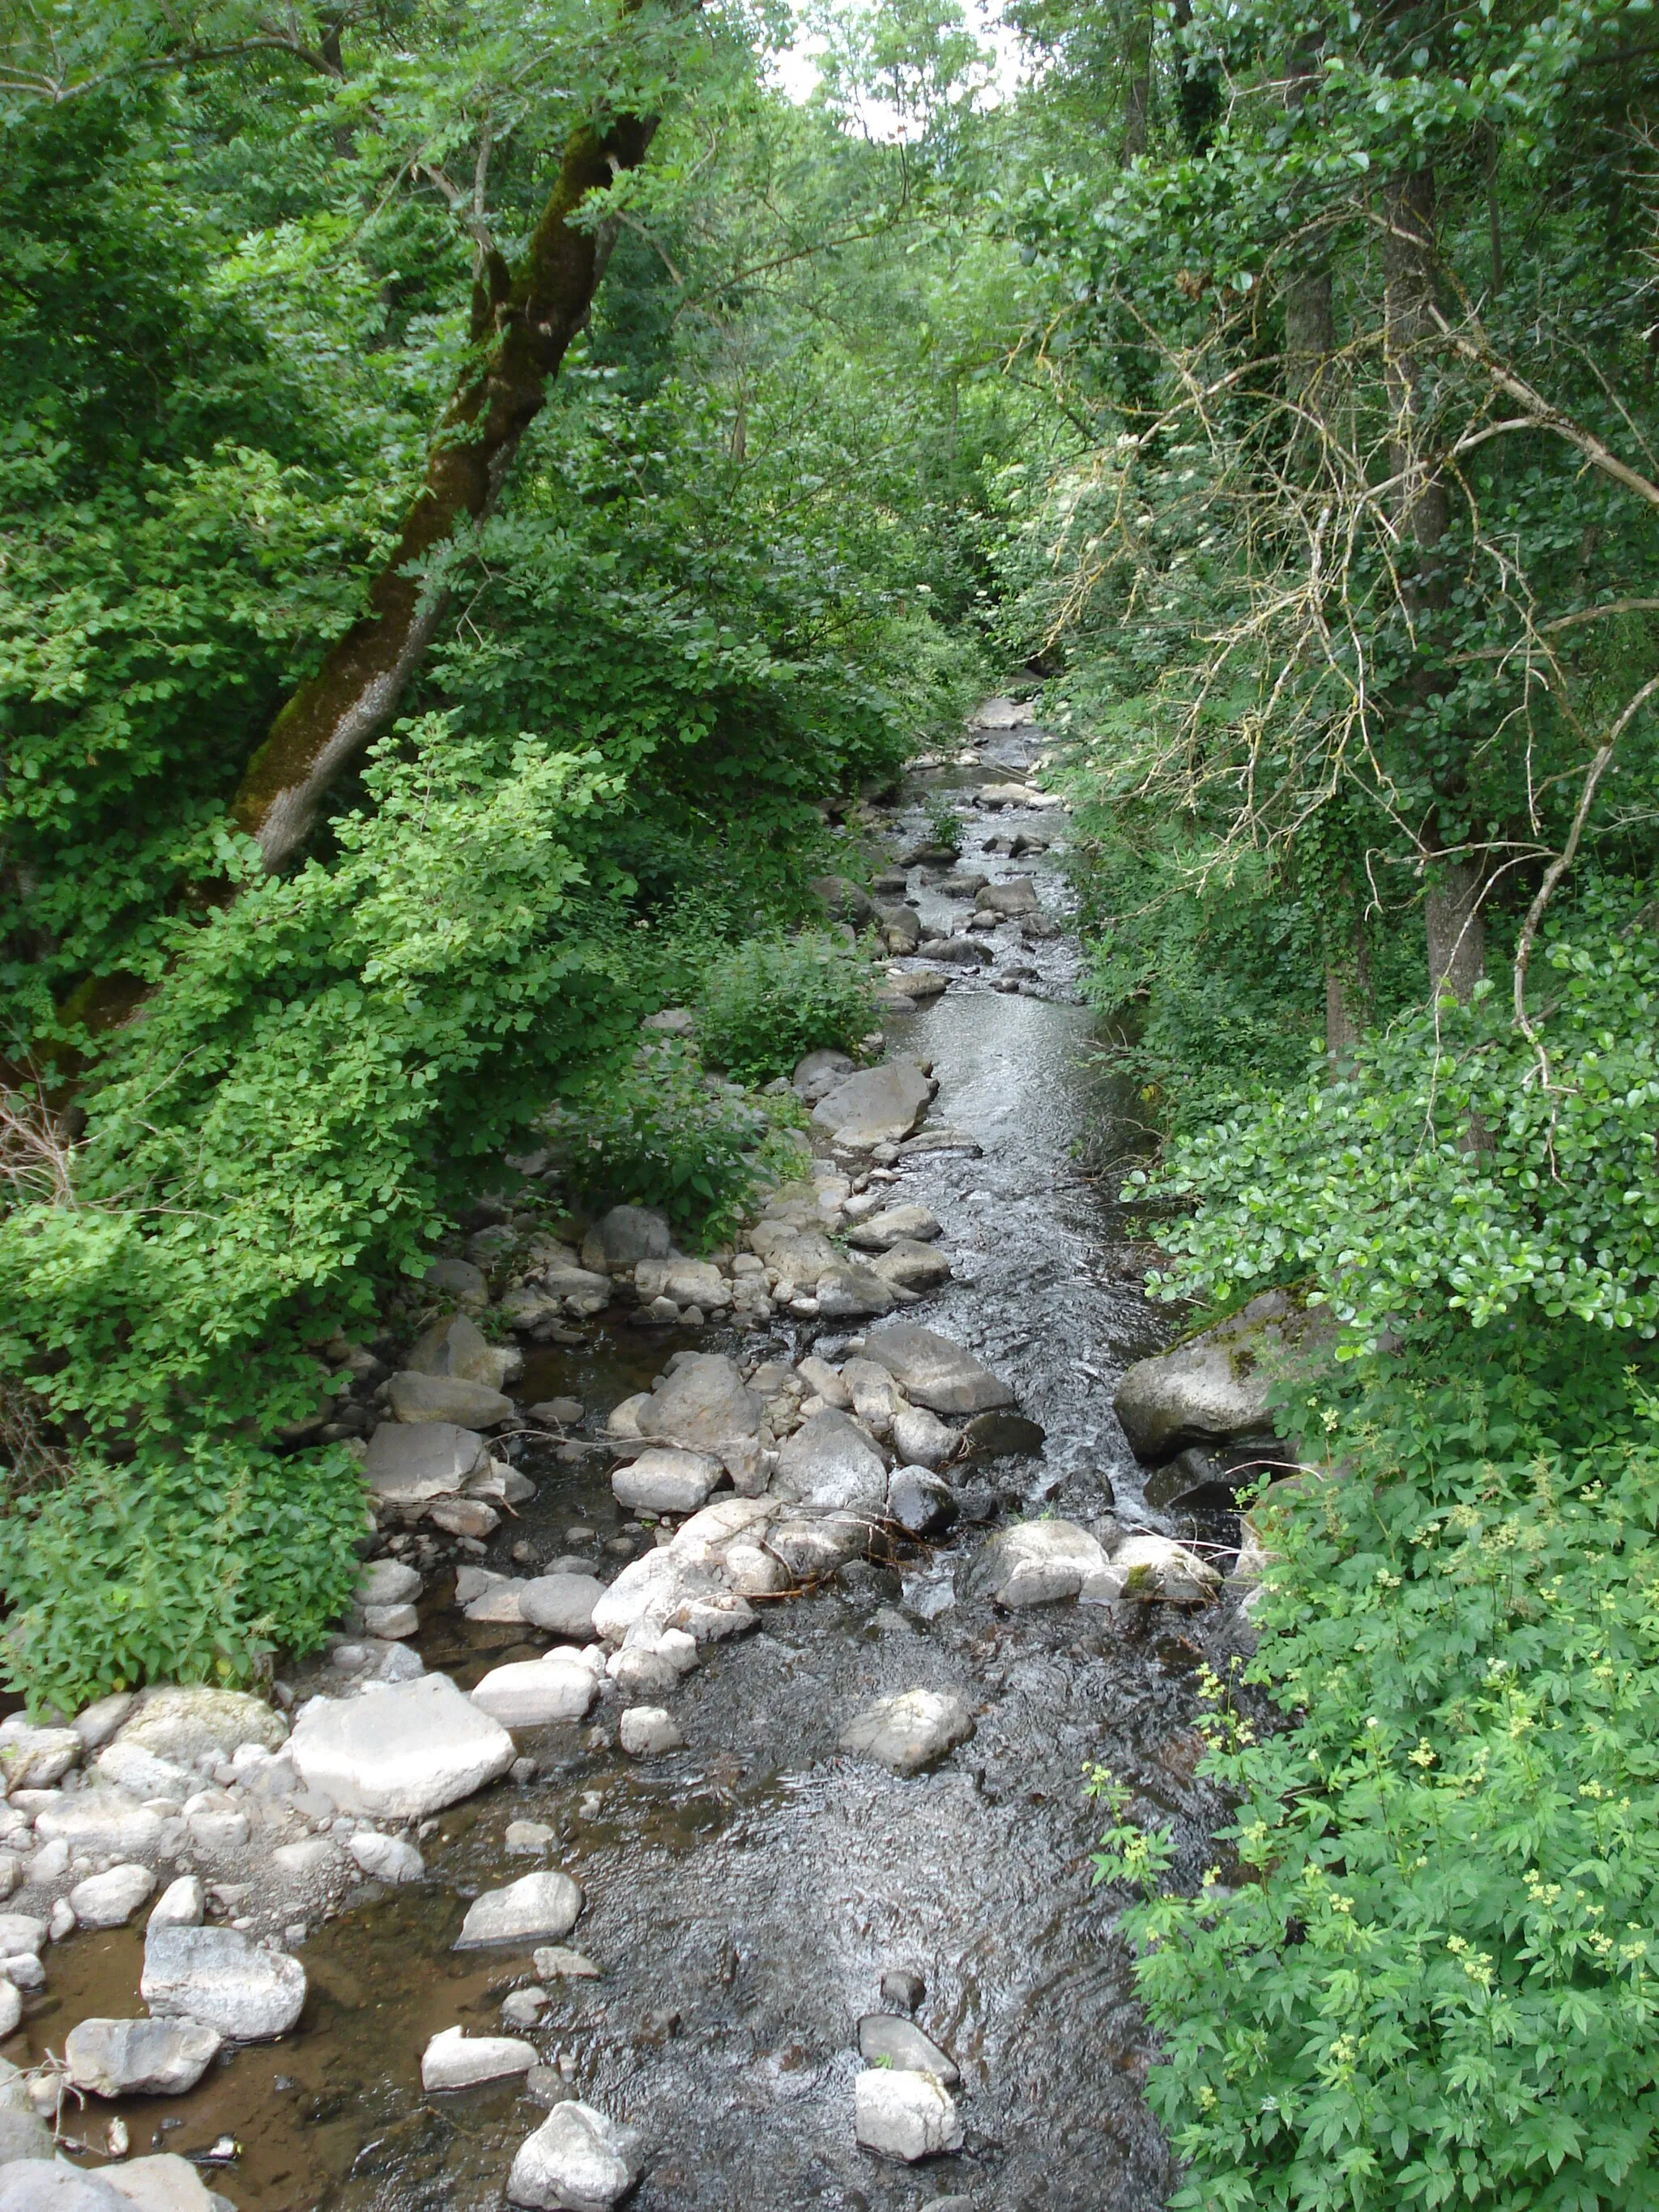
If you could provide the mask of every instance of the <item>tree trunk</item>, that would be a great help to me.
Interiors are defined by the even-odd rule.
[[[623,118],[602,134],[585,127],[568,144],[558,176],[516,272],[495,252],[485,257],[474,291],[472,337],[484,360],[467,372],[445,413],[422,482],[397,545],[369,591],[368,610],[288,701],[246,770],[229,811],[236,828],[258,840],[268,871],[290,861],[313,826],[324,795],[340,773],[386,727],[442,617],[442,596],[405,573],[460,530],[486,519],[500,494],[521,438],[544,404],[547,386],[587,316],[603,266],[594,236],[570,221],[585,198],[642,161],[655,128],[651,119]]]
[[[1468,1004],[1475,985],[1484,975],[1485,945],[1484,926],[1480,903],[1483,883],[1480,869],[1468,858],[1459,857],[1443,861],[1425,897],[1428,963],[1431,993],[1437,998],[1443,988],[1449,988],[1461,1003]]]

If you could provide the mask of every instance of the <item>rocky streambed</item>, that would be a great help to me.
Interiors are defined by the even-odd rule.
[[[0,2088],[0,2203],[284,2212],[632,2203],[647,2208],[1151,2207],[1168,2193],[1170,2162],[1140,2094],[1148,2053],[1108,1903],[1091,1886],[1085,1767],[1109,1765],[1178,1838],[1177,1876],[1197,1883],[1220,1808],[1197,1780],[1196,1677],[1248,1636],[1227,1468],[1261,1439],[1260,1389],[1234,1352],[1140,1370],[1125,1406],[1166,1467],[1152,1488],[1199,1517],[1159,1510],[1112,1407],[1119,1381],[1165,1334],[1139,1292],[1145,1258],[1077,1158],[1112,1105],[1092,1069],[1054,850],[1066,825],[1025,779],[1042,740],[1016,706],[994,702],[958,759],[923,770],[891,832],[877,919],[892,949],[884,1066],[868,1077],[820,1054],[796,1077],[815,1114],[812,1152],[733,1251],[702,1262],[675,1254],[653,1218],[622,1208],[568,1246],[507,1217],[434,1272],[433,1293],[458,1301],[414,1346],[334,1348],[349,1393],[322,1409],[332,1434],[360,1434],[379,1525],[356,1620],[270,1704],[209,1691],[111,1702],[60,1729],[1,1729],[0,2020],[13,2010]],[[925,801],[960,790],[961,849],[930,854]],[[490,1294],[514,1334],[473,1325]]]

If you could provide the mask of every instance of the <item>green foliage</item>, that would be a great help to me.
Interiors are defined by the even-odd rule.
[[[98,1697],[154,1679],[246,1683],[265,1672],[277,1644],[302,1655],[317,1647],[350,1599],[360,1571],[356,1544],[367,1525],[366,1499],[355,1462],[337,1445],[285,1458],[197,1438],[170,1453],[148,1446],[135,1462],[119,1466],[88,1453],[66,1481],[12,1498],[0,1523],[0,1571],[12,1610],[0,1646],[7,1684],[69,1714]]]
[[[940,792],[931,800],[927,812],[927,829],[929,839],[940,846],[959,853],[963,834],[963,816],[948,792]]]
[[[1345,1475],[1306,1485],[1263,1516],[1273,1562],[1257,1617],[1261,1643],[1248,1673],[1292,1719],[1262,1739],[1213,1680],[1206,1771],[1238,1808],[1223,1838],[1237,1863],[1193,1898],[1155,1896],[1126,1913],[1142,1995],[1164,2045],[1149,2091],[1189,2172],[1176,2207],[1364,2212],[1385,2205],[1468,2204],[1481,2212],[1579,2212],[1645,2203],[1659,2184],[1655,1924],[1659,1905],[1659,1398],[1578,1325],[1529,1315],[1403,1374],[1374,1370],[1341,1401],[1298,1409]],[[1105,1853],[1108,1879],[1156,1878],[1155,1852],[1133,1863],[1120,1834]]]
[[[854,1052],[876,1018],[868,967],[854,949],[833,935],[805,932],[794,937],[754,938],[714,956],[704,970],[696,1005],[697,1035],[708,1060],[745,1083],[757,1084],[789,1074],[805,1054],[822,1047]]]

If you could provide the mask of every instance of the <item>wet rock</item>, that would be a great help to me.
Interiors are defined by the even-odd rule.
[[[814,1105],[856,1071],[856,1062],[845,1052],[825,1048],[809,1053],[797,1064],[791,1079],[792,1086],[806,1104]]]
[[[101,2167],[97,2178],[113,2190],[126,2212],[136,2205],[140,2212],[225,2212],[229,2200],[209,2190],[190,2161],[179,2154],[163,2153]]]
[[[641,2170],[636,2135],[579,2100],[557,2105],[540,2129],[520,2147],[510,2171],[507,2192],[509,2203],[540,2212],[608,2212],[634,2187]]]
[[[0,2168],[0,2212],[131,2212],[131,2202],[98,2176],[67,2166],[39,2162],[41,2157],[50,2158],[50,2139],[46,2154],[26,2150],[23,2162]]]
[[[525,1622],[550,1633],[585,1642],[593,1632],[593,1612],[606,1587],[596,1577],[587,1573],[553,1572],[524,1583],[520,1594],[520,1612]]]
[[[872,1261],[872,1273],[898,1291],[921,1294],[939,1287],[952,1279],[953,1268],[948,1255],[937,1246],[903,1238]]]
[[[734,1592],[715,1561],[686,1556],[673,1545],[652,1550],[625,1566],[593,1609],[594,1635],[612,1644],[621,1644],[630,1629],[645,1623],[659,1632],[670,1627],[684,1628],[701,1643],[735,1633],[752,1625],[753,1614],[744,1601]]]
[[[1103,1595],[1131,1601],[1198,1603],[1212,1599],[1219,1589],[1221,1578],[1218,1571],[1187,1547],[1161,1535],[1145,1534],[1127,1537],[1114,1548]]]
[[[845,1147],[863,1150],[907,1137],[922,1115],[932,1096],[933,1087],[915,1060],[898,1059],[854,1074],[822,1099],[813,1111],[813,1122]]]
[[[989,949],[969,937],[961,936],[930,942],[927,949],[930,960],[963,968],[979,966],[993,957]]]
[[[908,2019],[875,2012],[866,2015],[859,2021],[859,2046],[866,2066],[890,2066],[900,2071],[933,2075],[947,2087],[956,2087],[961,2076],[949,2057]]]
[[[936,1471],[951,1455],[957,1441],[956,1433],[928,1409],[905,1406],[894,1414],[892,1426],[892,1447],[903,1462]]]
[[[123,2019],[95,2017],[83,2020],[69,2032],[63,2052],[70,2081],[80,2089],[111,2100],[131,2094],[179,2094],[193,2088],[219,2051],[223,2039],[215,2028],[193,2019]]]
[[[404,1839],[371,1830],[361,1830],[351,1836],[347,1844],[348,1852],[366,1875],[393,1887],[424,1879],[425,1869],[422,1856],[416,1846]]]
[[[501,2010],[504,2025],[513,2028],[534,2029],[549,2002],[547,1992],[539,1987],[532,1986],[510,1992],[503,2002]]]
[[[70,1893],[69,1902],[79,1925],[91,1929],[122,1926],[154,1892],[157,1877],[149,1867],[134,1863],[119,1864],[79,1883]]]
[[[510,1735],[440,1673],[342,1700],[314,1698],[297,1717],[289,1747],[295,1770],[307,1786],[325,1792],[341,1810],[400,1820],[422,1817],[464,1798],[505,1773],[517,1754]]]
[[[671,1692],[678,1686],[679,1674],[671,1660],[663,1653],[649,1649],[625,1645],[607,1662],[606,1674],[629,1700],[642,1705]]]
[[[470,1318],[453,1314],[434,1323],[416,1341],[405,1364],[409,1370],[437,1377],[456,1377],[499,1391],[522,1370],[522,1354],[514,1348],[491,1344]]]
[[[1336,1331],[1328,1309],[1299,1310],[1283,1292],[1271,1291],[1254,1299],[1238,1314],[1166,1354],[1137,1363],[1127,1369],[1113,1402],[1135,1455],[1148,1461],[1166,1458],[1186,1443],[1208,1444],[1270,1436],[1273,1424],[1267,1404],[1269,1385],[1289,1368],[1319,1362]]]
[[[579,1720],[587,1713],[599,1690],[594,1669],[568,1647],[560,1647],[540,1660],[511,1662],[486,1673],[471,1694],[479,1710],[507,1728],[531,1728]]]
[[[466,1620],[483,1625],[514,1625],[522,1621],[521,1598],[526,1584],[520,1580],[493,1576],[488,1584],[465,1603],[464,1611]],[[460,1589],[458,1577],[458,1598]]]
[[[66,1859],[80,1856],[133,1862],[151,1859],[159,1850],[162,1828],[160,1817],[117,1792],[94,1787],[83,1789],[58,1808],[38,1814],[34,1834],[40,1844],[63,1844]],[[41,1877],[37,1851],[35,1875]]]
[[[509,2037],[468,2036],[459,2025],[433,2035],[422,2055],[421,2069],[422,2089],[428,2093],[460,2089],[524,2073],[538,2063],[538,2054],[529,2043]]]
[[[977,902],[978,911],[1003,918],[1017,918],[1036,913],[1040,905],[1035,884],[1030,877],[1018,876],[1006,882],[991,884],[979,893]]]
[[[921,2002],[926,1993],[926,1986],[922,1977],[909,1969],[889,1968],[884,1972],[879,1987],[883,2002],[901,2007],[905,2012],[913,2013]]]
[[[888,1481],[887,1511],[910,1534],[927,1536],[940,1535],[952,1525],[957,1516],[957,1500],[949,1487],[938,1475],[921,1465],[906,1465],[896,1468]]]
[[[438,1297],[453,1297],[462,1302],[481,1306],[487,1302],[488,1291],[487,1279],[482,1269],[472,1263],[455,1255],[440,1255],[426,1270],[422,1279],[426,1287]]]
[[[854,2087],[855,2136],[860,2146],[878,2154],[909,2163],[961,2149],[964,2132],[955,2101],[943,2084],[924,2074],[872,2068],[857,2075]]]
[[[531,1419],[553,1426],[569,1427],[579,1425],[584,1417],[585,1408],[581,1401],[568,1396],[559,1396],[533,1404],[527,1409]]]
[[[659,1756],[684,1747],[685,1737],[671,1713],[660,1706],[637,1705],[623,1711],[618,1726],[618,1739],[623,1751],[633,1758]]]
[[[409,1425],[383,1421],[370,1439],[364,1464],[364,1476],[374,1498],[385,1504],[410,1510],[459,1492],[471,1476],[488,1468],[490,1458],[483,1438],[475,1430],[452,1423],[432,1421]]]
[[[600,1970],[592,1960],[579,1952],[562,1946],[540,1947],[534,1952],[532,1962],[537,1975],[544,1981],[550,1979],[592,1979],[600,1978]]]
[[[659,1448],[645,1450],[635,1462],[617,1467],[611,1478],[612,1492],[619,1504],[632,1510],[690,1514],[702,1508],[724,1473],[719,1459],[681,1449]]]
[[[501,1425],[514,1418],[513,1401],[497,1389],[458,1377],[428,1376],[405,1370],[393,1375],[388,1386],[391,1404],[397,1420],[407,1425],[433,1422],[483,1431]]]
[[[915,1689],[880,1699],[859,1715],[843,1730],[838,1742],[842,1751],[870,1757],[902,1775],[915,1773],[973,1734],[973,1719],[964,1699],[954,1693]]]
[[[837,1265],[823,1270],[817,1279],[816,1294],[818,1317],[827,1320],[859,1319],[884,1316],[902,1300],[901,1289],[872,1267]]]
[[[878,922],[889,951],[901,956],[915,951],[920,941],[921,927],[919,915],[913,908],[902,904],[884,903],[877,908]]]
[[[763,1411],[761,1401],[747,1389],[732,1360],[720,1354],[691,1354],[681,1360],[672,1374],[637,1407],[635,1419],[641,1437],[647,1441],[673,1445],[688,1451],[716,1453],[724,1439],[755,1434]]]
[[[812,1582],[834,1572],[843,1565],[862,1556],[869,1544],[872,1525],[870,1517],[845,1513],[786,1514],[775,1523],[767,1538],[771,1553],[795,1582]]]
[[[860,1249],[876,1252],[885,1252],[902,1239],[927,1242],[942,1235],[941,1224],[928,1208],[919,1204],[908,1203],[889,1208],[854,1224],[848,1232],[848,1241]]]
[[[203,1885],[198,1876],[181,1875],[166,1888],[150,1912],[149,1925],[200,1925],[204,1917],[205,1901]]]
[[[503,1888],[483,1893],[471,1905],[453,1948],[459,1950],[510,1944],[526,1946],[568,1935],[581,1912],[584,1895],[576,1883],[559,1870],[549,1869],[526,1875]]]
[[[1035,1456],[1042,1451],[1047,1435],[1039,1424],[1008,1408],[1000,1408],[976,1415],[964,1425],[961,1440],[965,1458],[981,1460],[1008,1456]]]
[[[585,1269],[605,1274],[632,1271],[641,1261],[667,1257],[672,1242],[668,1219],[656,1210],[622,1204],[611,1208],[592,1226],[581,1246],[581,1261]]]
[[[778,1497],[824,1510],[878,1514],[884,1502],[886,1484],[885,1465],[869,1432],[850,1415],[828,1407],[810,1418],[786,1440],[780,1450],[773,1486]]]
[[[828,1406],[842,1411],[851,1411],[852,1394],[838,1370],[814,1354],[800,1360],[796,1370],[801,1383],[823,1400]]]
[[[937,887],[944,896],[955,899],[973,899],[988,885],[990,879],[984,872],[970,870],[955,870],[945,876]]]
[[[230,2040],[263,2040],[282,2036],[295,2025],[306,2001],[307,1978],[301,1962],[283,1952],[256,1948],[241,1931],[228,1927],[191,1927],[154,1923],[147,1931],[140,1993],[154,2015],[198,2021]]]
[[[1014,1390],[957,1342],[933,1330],[911,1323],[896,1322],[868,1333],[865,1355],[888,1368],[912,1401],[939,1413],[965,1415],[1013,1403]]]
[[[406,1605],[420,1595],[422,1586],[422,1577],[413,1566],[395,1559],[386,1558],[373,1561],[365,1568],[358,1583],[357,1601],[365,1609]]]
[[[80,1734],[72,1728],[33,1727],[17,1715],[0,1724],[0,1775],[8,1791],[52,1787],[81,1759],[85,1747]]]
[[[1082,1597],[1098,1602],[1116,1593],[1107,1552],[1097,1537],[1076,1524],[1058,1519],[1021,1523],[1000,1532],[984,1547],[973,1564],[969,1587],[975,1595],[1010,1609]]]

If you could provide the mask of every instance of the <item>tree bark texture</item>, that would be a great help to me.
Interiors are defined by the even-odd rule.
[[[368,609],[286,703],[246,770],[230,809],[234,826],[258,841],[267,870],[277,871],[292,858],[313,824],[324,795],[340,774],[388,724],[441,618],[442,599],[408,572],[460,529],[486,519],[495,505],[523,435],[544,404],[547,386],[589,313],[605,260],[593,234],[571,221],[586,198],[643,160],[655,128],[650,118],[623,118],[603,131],[582,128],[569,141],[554,186],[516,271],[496,252],[486,256],[474,289],[472,338],[483,361],[467,373],[446,411],[422,482],[395,548],[369,591]]]

